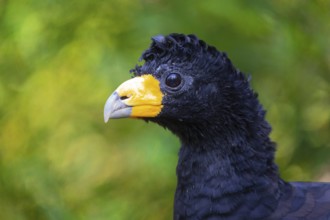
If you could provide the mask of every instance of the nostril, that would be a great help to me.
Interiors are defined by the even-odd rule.
[[[120,100],[124,100],[130,98],[127,96],[122,96],[121,95]]]

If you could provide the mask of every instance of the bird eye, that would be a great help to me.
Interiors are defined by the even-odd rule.
[[[165,81],[165,84],[170,87],[173,88],[174,88],[178,87],[181,83],[182,80],[180,75],[176,73],[170,73],[167,77]]]

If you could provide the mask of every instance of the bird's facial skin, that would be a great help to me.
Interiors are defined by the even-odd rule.
[[[149,74],[145,74],[126,81],[119,86],[111,96],[107,99],[104,109],[104,119],[106,123],[110,118],[125,118],[129,117],[136,118],[142,118],[155,117],[160,113],[163,106],[162,104],[163,94],[160,88],[160,82],[153,76]]]
[[[141,118],[157,122],[162,118],[183,122],[184,121],[192,121],[196,122],[200,118],[204,117],[205,111],[213,101],[214,98],[219,98],[219,95],[214,97],[212,88],[217,86],[213,83],[203,84],[200,76],[193,76],[191,71],[182,72],[182,67],[178,64],[176,65],[162,65],[157,68],[150,74],[142,74],[124,82],[113,93],[106,102],[104,109],[104,119],[106,123],[109,119],[126,118]],[[194,81],[198,81],[199,87],[194,87]],[[200,96],[199,92],[205,94]]]

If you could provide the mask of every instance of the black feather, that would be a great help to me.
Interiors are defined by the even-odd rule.
[[[322,183],[289,183],[281,179],[274,161],[275,144],[269,138],[271,128],[265,119],[265,112],[249,84],[250,79],[234,67],[226,55],[193,35],[171,34],[167,36],[158,35],[152,38],[151,46],[142,55],[141,59],[145,61],[144,65],[135,67],[131,72],[136,76],[144,74],[153,74],[161,83],[161,88],[164,94],[162,111],[157,117],[144,119],[155,122],[170,130],[179,137],[182,144],[179,155],[177,170],[178,183],[175,196],[174,219],[180,220],[187,219],[191,220],[198,219],[285,219],[289,220],[300,219],[330,219],[330,184]],[[179,73],[183,78],[183,86],[175,91],[169,90],[164,83],[164,77],[173,72]]]

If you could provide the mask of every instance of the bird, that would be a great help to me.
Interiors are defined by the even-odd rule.
[[[173,219],[178,220],[254,220],[265,219],[276,220],[280,219],[287,220],[330,220],[330,183],[314,182],[289,182],[282,179],[277,166],[274,161],[276,145],[270,138],[271,127],[265,118],[266,112],[260,103],[256,92],[251,88],[250,83],[251,78],[236,68],[226,54],[192,34],[183,34],[173,33],[166,35],[159,35],[152,37],[150,47],[143,52],[140,60],[143,64],[137,65],[130,71],[134,77],[122,83],[108,98],[104,107],[104,120],[123,118],[135,118],[155,123],[169,130],[180,139],[180,146],[176,171],[177,177],[177,183],[174,199],[174,208]]]

